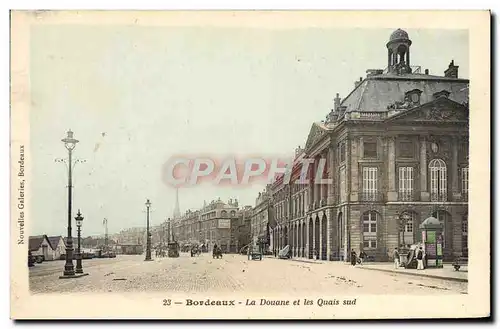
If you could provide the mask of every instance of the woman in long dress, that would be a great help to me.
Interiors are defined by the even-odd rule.
[[[351,254],[351,265],[355,266],[356,264],[356,260],[357,256],[355,251],[356,250],[352,249]]]

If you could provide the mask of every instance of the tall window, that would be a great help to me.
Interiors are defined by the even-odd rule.
[[[430,179],[431,201],[447,201],[447,174],[446,165],[444,161],[440,159],[434,159],[429,163],[430,175]]]
[[[402,201],[413,201],[414,178],[413,171],[413,167],[399,167],[399,199]]]
[[[364,249],[373,249],[377,248],[377,229],[378,213],[374,211],[369,211],[364,213],[362,218],[363,222],[363,245]]]
[[[376,142],[366,141],[364,142],[363,143],[363,154],[364,158],[377,158],[377,144]]]
[[[465,252],[468,250],[468,215],[465,215],[463,219],[462,220],[462,251]]]
[[[347,201],[346,198],[346,172],[345,167],[342,167],[340,170],[340,177],[339,181],[340,181],[339,187],[340,191],[340,201],[343,202]]]
[[[363,167],[363,192],[362,199],[365,201],[377,201],[378,181],[378,167]]]
[[[339,153],[340,162],[344,162],[346,157],[346,147],[345,142],[341,142],[340,144],[339,151],[340,155]]]
[[[461,169],[462,190],[462,195],[464,196],[468,196],[469,186],[469,168],[467,167]]]

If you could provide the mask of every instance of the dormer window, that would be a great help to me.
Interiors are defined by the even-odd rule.
[[[434,99],[436,99],[442,97],[448,98],[450,94],[450,92],[446,90],[442,90],[442,91],[437,92],[433,94]]]
[[[418,89],[414,89],[405,93],[405,101],[409,103],[414,106],[419,105],[420,105],[420,98],[422,91]]]

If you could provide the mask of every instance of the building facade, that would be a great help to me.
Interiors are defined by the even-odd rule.
[[[257,199],[256,197],[255,205],[252,211],[251,218],[251,227],[250,240],[253,244],[257,244],[262,245],[264,250],[268,250],[270,245],[269,230],[269,221],[271,209],[270,204],[271,198],[270,187],[269,185],[266,189],[259,193]]]
[[[238,219],[240,215],[238,201],[231,199],[226,203],[219,199],[204,205],[200,210],[194,211],[189,210],[183,215],[172,220],[172,232],[173,236],[180,244],[189,243],[204,243],[210,251],[216,243],[224,252],[237,252],[239,244],[238,239]]]
[[[367,70],[367,76],[356,82],[354,90],[342,100],[337,96],[334,102],[334,107],[324,121],[313,123],[307,140],[303,156],[314,161],[310,166],[307,184],[280,184],[279,179],[273,184],[273,204],[277,222],[272,234],[277,249],[287,244],[292,247],[293,255],[326,260],[347,260],[350,249],[362,250],[379,260],[387,260],[394,248],[410,245],[421,240],[420,223],[430,216],[436,217],[443,225],[444,260],[467,253],[468,221],[468,129],[469,115],[468,90],[469,80],[458,78],[458,68],[452,60],[442,76],[430,75],[427,69],[422,74],[420,66],[410,66],[410,47],[412,43],[406,32],[399,29],[394,31],[386,45],[388,53],[386,70]],[[326,163],[322,176],[330,183],[314,184],[320,163]]]

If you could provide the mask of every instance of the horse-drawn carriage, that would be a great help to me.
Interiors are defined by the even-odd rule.
[[[222,258],[223,255],[222,250],[219,246],[213,248],[213,258]]]
[[[201,254],[201,250],[197,245],[193,245],[191,248],[190,254],[191,252],[191,257],[198,256]]]
[[[176,242],[172,242],[168,243],[168,257],[179,257],[179,244]]]

